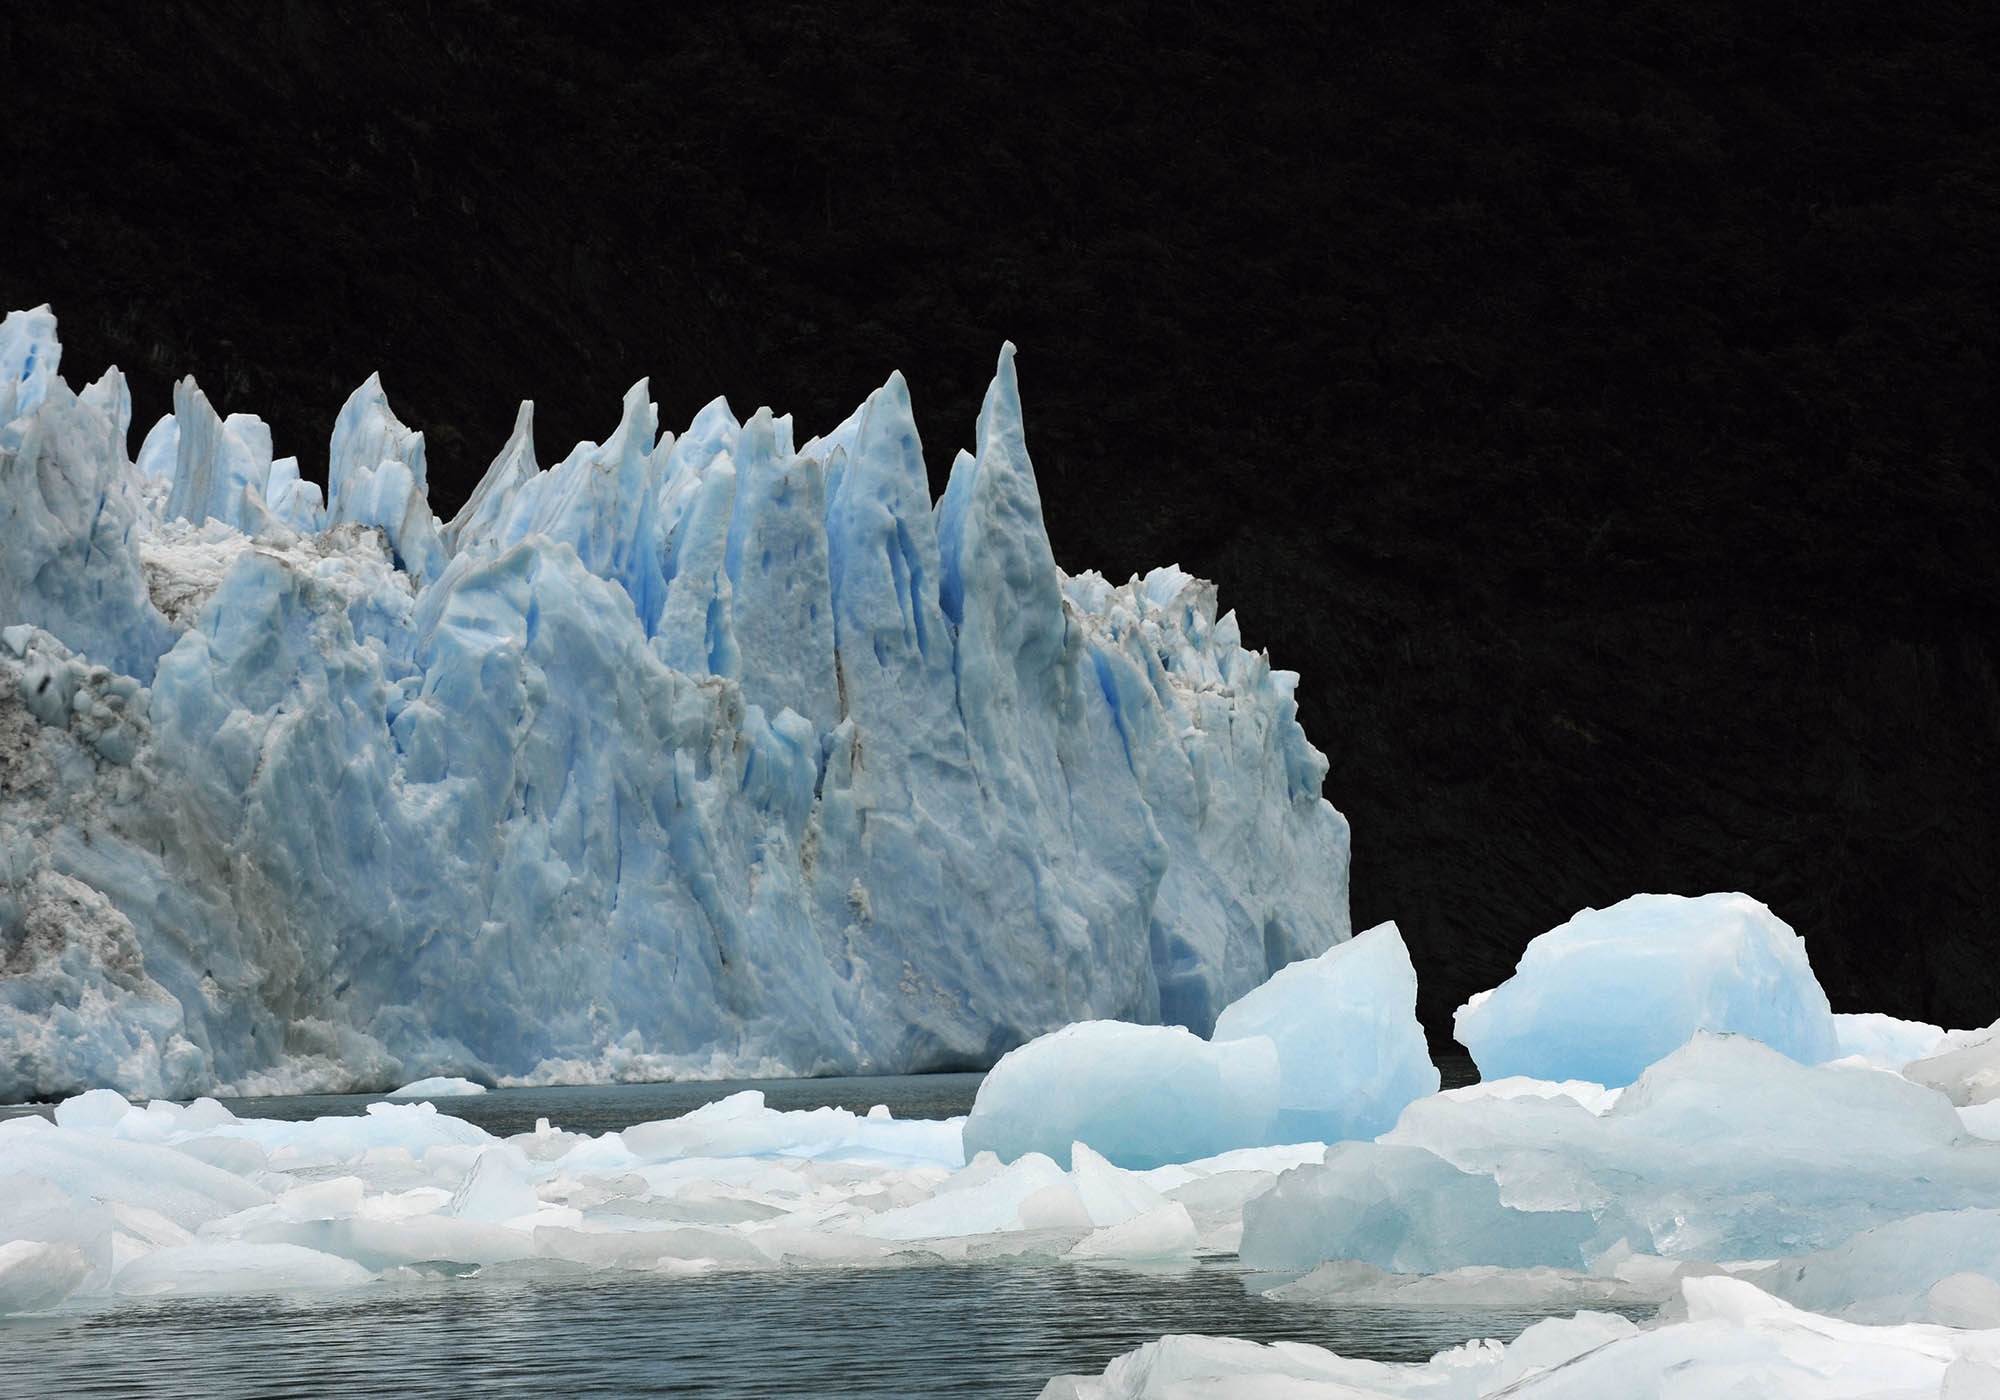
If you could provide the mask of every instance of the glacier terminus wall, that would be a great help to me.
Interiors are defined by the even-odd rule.
[[[430,511],[423,438],[398,421],[373,377],[350,397],[332,433],[325,498],[255,416],[219,416],[190,379],[132,457],[130,395],[115,368],[78,393],[61,378],[55,316],[45,307],[6,318],[0,347],[0,1102],[103,1086],[142,1096],[371,1089],[438,1072],[497,1082],[900,1071],[983,1065],[1036,1034],[1085,1018],[1175,1022],[1206,1034],[1220,1009],[1282,966],[1347,938],[1348,825],[1319,794],[1327,764],[1297,726],[1292,677],[1246,649],[1210,585],[1169,566],[1120,586],[1055,565],[1028,456],[1010,346],[941,500],[931,501],[908,392],[894,374],[845,423],[796,447],[790,418],[708,404],[678,436],[661,432],[645,381],[628,392],[615,431],[542,469],[529,406],[463,511],[441,524]]]

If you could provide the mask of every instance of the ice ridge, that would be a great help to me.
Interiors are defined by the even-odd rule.
[[[907,386],[894,374],[843,425],[795,447],[791,419],[710,403],[679,436],[662,432],[645,380],[632,387],[611,436],[538,467],[530,404],[459,516],[441,525],[430,510],[423,437],[399,421],[372,375],[338,414],[324,500],[256,417],[218,414],[190,379],[130,459],[130,398],[115,368],[79,395],[62,381],[54,315],[42,307],[0,325],[0,1038],[0,1101],[105,1086],[135,1095],[392,1086],[426,1075],[550,1081],[760,1072],[890,1072],[980,1064],[1048,1029],[1091,1018],[1179,1022],[1205,1035],[1219,1010],[1283,965],[1347,939],[1347,823],[1319,794],[1327,763],[1298,727],[1292,677],[1246,649],[1210,585],[1169,567],[1122,585],[1059,570],[1047,541],[1009,346],[942,499],[931,502]]]

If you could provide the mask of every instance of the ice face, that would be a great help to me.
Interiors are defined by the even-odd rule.
[[[1696,898],[1642,893],[1604,910],[1587,909],[1529,943],[1512,978],[1458,1008],[1454,1035],[1471,1053],[1484,1079],[1517,1075],[1624,1085],[1700,1031],[1750,1035],[1806,1064],[1818,1064],[1839,1054],[1837,1029],[1826,997],[1810,970],[1802,940],[1764,905],[1742,894],[1711,894]]]
[[[191,381],[129,461],[129,400],[115,371],[78,396],[56,374],[55,320],[45,310],[9,317],[0,339],[0,717],[0,930],[19,951],[0,980],[0,1101],[106,1084],[144,1095],[388,1087],[433,1074],[494,1082],[905,1070],[978,1063],[1067,1022],[1107,1017],[1209,1028],[1215,1011],[1285,964],[1346,939],[1347,825],[1318,794],[1327,766],[1297,727],[1291,677],[1244,648],[1209,586],[1169,567],[1123,586],[1060,573],[1046,541],[1009,346],[944,500],[932,505],[906,387],[893,375],[844,425],[795,451],[790,419],[709,404],[678,438],[661,432],[643,380],[625,397],[614,432],[539,470],[527,410],[459,518],[441,527],[429,511],[424,445],[371,377],[337,416],[324,505],[254,417],[219,418]]]

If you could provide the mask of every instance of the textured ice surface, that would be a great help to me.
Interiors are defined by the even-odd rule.
[[[427,1075],[521,1082],[903,1070],[978,1063],[1073,1020],[1178,1021],[1206,1034],[1217,1010],[1286,964],[1346,939],[1347,826],[1318,793],[1327,766],[1297,726],[1292,677],[1244,647],[1211,586],[1170,567],[1120,586],[1058,570],[1047,542],[1008,349],[943,499],[931,501],[907,390],[896,375],[829,435],[795,449],[791,420],[710,403],[679,437],[661,433],[643,381],[627,395],[613,432],[540,469],[526,406],[483,482],[448,525],[430,514],[424,446],[371,377],[338,414],[324,502],[253,416],[219,417],[191,381],[129,460],[130,400],[115,370],[78,395],[57,375],[55,320],[44,307],[0,327],[0,981],[0,1101],[106,1085],[145,1095],[385,1088]]]
[[[1911,1062],[1937,1053],[1948,1046],[1949,1033],[1940,1027],[1926,1023],[1906,1021],[1879,1013],[1840,1014],[1834,1015],[1839,1057],[1857,1057],[1878,1068],[1898,1071]]]
[[[1396,926],[1386,923],[1311,959],[1299,960],[1221,1011],[1209,1042],[1178,1028],[1096,1022],[1067,1026],[1007,1054],[983,1080],[965,1130],[968,1153],[990,1149],[1006,1160],[1034,1150],[1067,1162],[1071,1140],[1084,1142],[1120,1166],[1147,1168],[1260,1144],[1320,1142],[1372,1137],[1392,1126],[1404,1105],[1436,1090],[1440,1081],[1415,1014],[1416,978]]]
[[[1920,1400],[1970,1400],[2000,1393],[2000,1330],[1960,1330],[1924,1325],[1869,1327],[1804,1313],[1736,1278],[1702,1277],[1683,1281],[1686,1317],[1662,1326],[1643,1329],[1622,1317],[1592,1312],[1537,1323],[1510,1344],[1472,1342],[1419,1364],[1388,1364],[1349,1358],[1303,1343],[1259,1344],[1227,1338],[1173,1335],[1113,1359],[1100,1376],[1057,1376],[1042,1391],[1043,1400],[1255,1400],[1278,1396],[1354,1400],[1418,1397],[1457,1400],[1500,1394],[1532,1400],[1677,1400],[1725,1396],[1732,1400]]]
[[[1808,1068],[1748,1038],[1700,1035],[1607,1104],[1607,1096],[1449,1091],[1415,1102],[1378,1142],[1337,1144],[1322,1164],[1294,1171],[1246,1210],[1242,1257],[1259,1268],[1303,1270],[1325,1260],[1359,1260],[1396,1273],[1428,1273],[1471,1265],[1584,1269],[1619,1250],[1689,1260],[1773,1259],[1829,1248],[1866,1229],[1916,1214],[1988,1207],[2000,1192],[2000,1145],[1971,1137],[1944,1096],[1890,1074],[1863,1068]]]
[[[1317,957],[1291,964],[1226,1008],[1218,1018],[1212,1038],[1218,1042],[1257,1036],[1270,1037],[1279,1057],[1278,1110],[1266,1136],[1281,1143],[1371,1138],[1391,1128],[1407,1103],[1437,1091],[1441,1081],[1415,1013],[1417,986],[1415,971],[1396,925],[1388,923],[1369,930]]]
[[[1484,1079],[1523,1075],[1546,1079],[1582,1079],[1610,1086],[1627,1084],[1700,1030],[1750,1035],[1806,1064],[1818,1064],[1840,1054],[1836,1027],[1826,996],[1813,976],[1802,940],[1764,905],[1743,894],[1710,894],[1695,898],[1641,893],[1603,910],[1587,909],[1530,942],[1512,978],[1461,1006],[1455,1016],[1455,1037],[1470,1051]]]
[[[991,1153],[964,1160],[960,1119],[934,1122],[832,1108],[775,1113],[751,1090],[684,1115],[590,1138],[548,1125],[501,1140],[426,1103],[373,1103],[365,1115],[292,1122],[240,1119],[214,1100],[137,1107],[103,1089],[61,1103],[54,1124],[35,1116],[0,1122],[0,1311],[37,1311],[76,1296],[331,1290],[504,1264],[517,1270],[642,1269],[669,1272],[876,1265],[1019,1258],[1085,1262],[1178,1260],[1233,1251],[1244,1205],[1289,1167],[1319,1159],[1319,1149],[1262,1148],[1137,1174],[1077,1144],[1070,1169],[1037,1152],[1003,1165]]]
[[[1936,1052],[1902,1066],[1904,1076],[1945,1093],[1953,1103],[1966,1107],[1983,1106],[2000,1099],[2000,1021],[1982,1030],[1950,1032]]]

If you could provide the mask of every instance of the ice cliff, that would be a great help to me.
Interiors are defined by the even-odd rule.
[[[1218,1011],[1278,968],[1347,938],[1348,827],[1319,793],[1327,765],[1296,724],[1292,676],[1245,649],[1210,585],[1169,567],[1121,586],[1056,567],[1027,451],[1010,346],[942,499],[931,502],[907,389],[896,375],[832,432],[794,447],[791,420],[710,403],[679,436],[661,433],[645,381],[628,392],[614,432],[540,468],[530,407],[457,518],[432,516],[422,435],[399,423],[374,378],[348,399],[332,435],[325,500],[254,416],[220,416],[190,379],[130,459],[131,398],[115,368],[79,393],[61,379],[55,317],[44,308],[7,317],[0,344],[0,1101],[106,1085],[136,1095],[389,1086],[425,1073],[558,1080],[745,1072],[887,1072],[983,1063],[1040,1032],[1088,1018],[1175,1022],[1207,1034]]]

